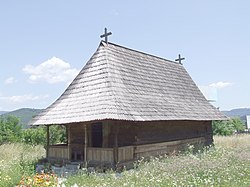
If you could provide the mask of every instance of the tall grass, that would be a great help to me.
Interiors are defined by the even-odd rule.
[[[0,187],[6,187],[10,186],[12,187],[19,182],[22,177],[23,176],[27,176],[33,174],[34,174],[34,165],[38,158],[40,158],[45,155],[45,151],[43,147],[41,146],[32,146],[24,144],[16,143],[14,144],[4,144],[0,146]]]
[[[227,136],[214,136],[214,143],[216,147],[221,147],[233,149],[237,148],[242,149],[249,149],[250,134],[239,134],[239,135]]]
[[[236,135],[238,136],[222,137],[214,136],[215,143],[215,147],[199,151],[195,154],[191,154],[192,150],[188,153],[176,156],[156,158],[153,159],[149,162],[142,161],[136,169],[125,171],[120,174],[113,172],[106,174],[100,174],[96,173],[90,174],[83,173],[69,178],[64,185],[71,186],[75,184],[79,186],[165,186],[241,186],[250,186],[250,135]]]
[[[201,150],[194,154],[191,146],[189,151],[177,156],[166,156],[158,158],[152,158],[149,162],[141,160],[134,169],[118,173],[111,171],[104,173],[87,173],[83,171],[77,175],[69,177],[64,183],[65,186],[71,186],[75,185],[82,186],[152,186],[224,186],[250,186],[250,135],[238,135],[234,136],[224,137],[215,136],[214,139],[215,146],[208,149]],[[37,159],[45,155],[45,151],[42,146],[35,146],[35,147],[24,144],[6,144],[0,146],[0,187],[16,186],[23,176],[34,175],[34,164]]]

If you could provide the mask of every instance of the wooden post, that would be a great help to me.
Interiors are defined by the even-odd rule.
[[[67,140],[66,138],[66,144],[68,144],[68,126],[66,125],[64,125],[66,130],[66,136]]]
[[[115,125],[114,128],[114,164],[116,165],[118,162],[118,127],[117,129],[116,124],[113,125]]]
[[[71,136],[70,125],[67,125],[67,138],[68,152],[68,159],[70,162],[71,158]]]
[[[48,160],[49,155],[49,151],[50,139],[49,126],[49,125],[46,126],[47,134],[47,139],[46,152],[46,157]]]
[[[87,124],[85,124],[84,127],[85,132],[84,147],[84,163],[86,169],[87,167],[87,148],[88,140],[87,133],[88,135],[87,130]]]

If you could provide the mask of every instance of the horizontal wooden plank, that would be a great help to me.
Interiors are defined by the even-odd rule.
[[[87,148],[87,157],[88,161],[92,161],[107,162],[113,162],[114,158],[113,160],[113,149],[111,148],[96,148],[90,147],[92,148]]]
[[[113,148],[104,148],[92,147],[88,147],[88,150],[92,150],[101,151],[99,150],[104,151],[113,151]]]
[[[67,144],[56,144],[54,145],[49,145],[49,148],[67,148]]]
[[[135,154],[146,152],[149,152],[154,151],[167,149],[172,146],[176,146],[184,144],[192,144],[200,142],[203,143],[205,140],[205,138],[201,137],[199,138],[195,138],[183,140],[179,140],[175,141],[167,142],[153,144],[141,145],[136,146],[135,150]]]

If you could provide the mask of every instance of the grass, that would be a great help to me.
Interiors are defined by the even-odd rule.
[[[16,143],[14,144],[4,144],[0,146],[0,187],[6,187],[10,186],[12,187],[16,185],[21,180],[22,176],[28,176],[34,174],[34,165],[38,158],[40,158],[45,155],[45,151],[43,147],[41,146],[32,146],[24,144]]]
[[[152,158],[150,162],[142,161],[138,163],[138,167],[134,169],[118,173],[111,171],[104,174],[102,173],[92,173],[90,174],[83,171],[77,175],[69,177],[64,183],[65,186],[72,186],[76,184],[79,186],[149,186],[221,186],[250,186],[250,135],[234,135],[236,136],[223,137],[215,136],[214,139],[215,146],[198,152],[196,154],[192,154],[193,151],[191,146],[189,151],[178,156],[156,158]],[[34,162],[39,158],[45,155],[44,149],[40,146],[33,147],[22,144],[7,144],[0,146],[0,186],[15,186],[20,180],[24,176],[32,175],[34,167],[33,166]]]
[[[222,137],[214,136],[215,147],[206,150],[200,151],[194,155],[191,146],[190,151],[178,156],[155,158],[148,162],[141,161],[138,168],[129,171],[125,171],[120,174],[114,172],[110,172],[104,175],[101,175],[97,173],[90,174],[84,173],[68,178],[65,184],[67,186],[72,186],[76,184],[79,186],[157,186],[201,186],[250,186],[250,135],[236,135],[238,136]]]

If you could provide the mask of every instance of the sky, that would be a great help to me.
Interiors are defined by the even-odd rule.
[[[41,1],[25,0],[9,0],[0,2],[0,111],[9,111],[21,108],[46,108],[56,100],[64,91],[77,74],[83,67],[96,50],[101,40],[100,36],[106,26],[112,33],[108,40],[113,43],[171,60],[176,59],[179,53],[185,58],[183,65],[207,98],[215,106],[223,110],[230,110],[236,108],[250,108],[250,88],[249,84],[250,78],[250,10],[250,1],[244,0],[174,0],[130,0],[122,1],[108,0],[102,1],[93,0],[89,1],[85,0],[45,0]]]

